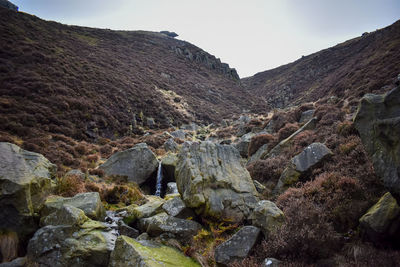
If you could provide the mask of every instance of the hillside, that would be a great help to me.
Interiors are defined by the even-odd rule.
[[[365,33],[361,36],[313,54],[306,56],[292,63],[270,70],[258,73],[251,77],[242,79],[242,84],[247,88],[249,92],[263,99],[272,108],[276,107],[280,108],[301,103],[317,100],[326,96],[335,96],[341,98],[345,98],[355,106],[358,102],[358,98],[367,93],[383,93],[389,88],[381,88],[392,83],[394,78],[400,73],[400,20],[390,26],[370,33]]]
[[[140,31],[115,31],[63,25],[55,22],[45,21],[31,15],[0,8],[0,88],[1,92],[0,105],[1,118],[0,131],[11,133],[25,138],[29,136],[40,136],[50,133],[62,134],[80,140],[93,140],[99,136],[110,138],[127,135],[132,132],[141,132],[141,126],[148,126],[152,128],[165,128],[191,122],[211,123],[236,113],[261,110],[259,103],[241,88],[236,71],[218,59],[195,46],[160,33]]]

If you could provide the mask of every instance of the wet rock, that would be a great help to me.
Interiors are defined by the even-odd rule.
[[[0,146],[0,231],[4,230],[18,233],[19,238],[24,238],[34,233],[38,228],[36,215],[45,199],[52,191],[52,178],[55,176],[56,166],[50,163],[43,155],[36,153],[24,150],[14,144],[1,142]]]
[[[63,205],[69,205],[82,210],[85,214],[87,216],[92,219],[96,220],[103,221],[105,217],[105,211],[104,207],[102,203],[98,192],[90,192],[86,193],[81,193],[74,196],[75,197],[66,198],[58,196],[52,196],[47,198],[41,211],[42,217],[46,216],[58,210],[63,209]]]
[[[158,166],[158,161],[154,153],[149,149],[145,143],[141,143],[134,146],[133,148],[113,154],[106,162],[98,167],[105,171],[106,175],[111,176],[116,176],[127,177],[128,182],[135,182],[139,185],[143,183],[157,170]]]
[[[176,170],[176,179],[179,191],[186,206],[195,209],[197,214],[216,218],[220,220],[230,220],[234,222],[239,222],[248,216],[258,200],[258,194],[248,171],[241,165],[239,152],[234,147],[226,145],[220,145],[206,141],[201,143],[189,142],[184,143],[178,157],[179,158]]]
[[[144,218],[139,220],[139,229],[144,232],[146,232],[152,237],[158,236],[163,233],[169,233],[174,235],[178,239],[184,241],[188,241],[193,236],[201,229],[201,225],[195,221],[176,218],[168,215],[168,214],[164,212],[153,216],[149,218]]]
[[[125,236],[121,236],[117,239],[114,251],[111,254],[109,267],[174,267],[178,266],[183,267],[200,267],[200,265],[190,258],[185,256],[180,252],[175,249],[153,242],[144,240],[140,241],[137,241],[131,238]]]
[[[280,193],[284,191],[289,187],[297,182],[303,173],[308,173],[311,169],[333,154],[330,149],[321,143],[313,143],[307,147],[299,154],[292,158],[291,162],[289,164],[282,173],[280,178],[274,190],[275,193]]]
[[[185,204],[180,197],[175,197],[165,202],[162,207],[167,214],[171,216],[183,219],[191,218],[195,218],[195,214],[192,209],[188,208]]]
[[[34,262],[40,266],[58,267],[67,266],[83,266],[88,267],[103,266],[107,266],[112,249],[113,250],[116,238],[116,233],[110,230],[102,223],[89,220],[78,227],[66,225],[49,225],[42,228],[37,231],[29,242],[27,256],[30,262]]]
[[[387,239],[394,238],[395,234],[399,232],[400,228],[400,208],[396,201],[388,191],[377,203],[368,210],[366,214],[361,217],[359,221],[360,223],[360,227],[364,235],[366,235],[370,240],[378,242]]]
[[[267,237],[270,232],[275,230],[278,227],[284,222],[284,215],[282,211],[272,202],[267,200],[263,200],[258,202],[253,212],[250,217],[252,224],[253,225],[262,229],[263,233]]]
[[[220,245],[216,247],[215,252],[215,260],[217,263],[226,265],[235,261],[240,261],[246,258],[260,237],[261,231],[259,228],[252,226],[244,226],[236,233],[229,239]]]
[[[400,201],[400,86],[382,95],[366,94],[361,101],[356,115],[354,121],[354,125],[360,134],[363,144],[373,163],[376,174],[382,178],[385,186],[398,201]]]

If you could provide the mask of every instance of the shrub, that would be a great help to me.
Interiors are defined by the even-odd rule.
[[[56,194],[66,197],[71,197],[79,193],[81,193],[86,192],[85,183],[83,179],[80,176],[76,175],[68,175],[70,176],[65,176],[57,179],[57,181],[55,191]]]
[[[247,169],[251,175],[252,179],[256,180],[264,184],[267,188],[273,189],[278,181],[281,174],[286,166],[288,161],[285,157],[281,156],[271,158],[267,158],[266,160],[260,160],[256,161],[248,166],[247,165]]]
[[[276,142],[276,138],[273,136],[269,134],[260,134],[262,135],[257,135],[251,138],[248,149],[248,155],[249,157],[255,153],[259,148],[265,144],[271,144],[271,146]]]
[[[281,141],[287,138],[292,134],[299,129],[299,127],[297,123],[287,123],[285,126],[278,131],[278,141]]]

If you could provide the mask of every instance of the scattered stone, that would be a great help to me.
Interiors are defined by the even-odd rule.
[[[173,132],[171,132],[171,135],[176,138],[178,138],[184,140],[186,138],[187,134],[185,131],[181,130],[177,130]]]
[[[177,238],[182,241],[188,241],[191,237],[195,236],[200,229],[201,229],[201,225],[195,221],[176,218],[168,215],[168,214],[164,212],[153,216],[149,218],[144,218],[139,220],[139,229],[144,232],[146,232],[151,236],[155,237],[163,233],[168,233],[173,234]]]
[[[261,231],[259,228],[252,226],[244,226],[236,233],[229,239],[220,245],[216,247],[215,252],[215,262],[226,265],[235,261],[240,261],[246,258],[251,250],[259,239]]]
[[[333,154],[330,149],[321,143],[313,143],[307,147],[299,154],[292,158],[291,162],[289,164],[282,173],[280,178],[274,190],[274,193],[280,193],[284,191],[289,187],[299,181],[300,176],[304,174],[309,172],[312,168]]]
[[[185,142],[178,156],[179,160],[176,170],[176,181],[183,200],[187,207],[195,209],[197,214],[216,218],[220,220],[230,220],[233,222],[237,222],[241,221],[249,215],[252,209],[258,201],[258,194],[248,171],[241,165],[239,152],[233,146],[221,145],[207,141],[199,143],[193,142]]]
[[[191,218],[195,218],[195,214],[192,209],[186,207],[185,203],[184,203],[180,197],[175,197],[165,202],[162,207],[163,207],[164,211],[171,216],[183,219]]]
[[[393,238],[396,233],[400,230],[400,208],[396,201],[388,191],[377,203],[368,210],[366,214],[361,217],[359,221],[360,223],[360,227],[363,232],[370,240],[375,241],[381,241],[381,240]]]
[[[263,263],[262,267],[279,267],[282,262],[283,261],[280,261],[274,258],[266,258]]]
[[[74,196],[75,197],[66,198],[58,196],[52,196],[47,198],[41,211],[42,217],[46,216],[63,208],[64,205],[69,205],[82,210],[85,214],[87,216],[92,219],[102,221],[105,219],[105,211],[104,207],[102,203],[98,192],[89,192],[85,193],[81,193]]]
[[[74,169],[69,171],[68,171],[65,176],[67,177],[70,176],[77,176],[81,178],[81,179],[85,179],[86,175],[80,170]]]
[[[400,201],[400,86],[385,94],[379,95],[367,94],[361,99],[358,110],[354,120],[354,125],[360,134],[363,144],[373,163],[376,174],[382,178],[385,186],[398,201]]]
[[[167,187],[166,192],[167,196],[169,194],[179,194],[176,182],[169,182],[168,184],[167,182]]]
[[[114,251],[111,254],[109,267],[177,267],[175,266],[184,267],[200,267],[200,265],[193,260],[175,249],[153,242],[144,240],[138,241],[125,236],[121,236],[117,239]]]
[[[313,110],[309,110],[302,112],[299,122],[299,123],[303,123],[308,121],[312,119],[314,115],[315,110],[311,109]]]
[[[40,208],[45,199],[52,191],[52,179],[55,175],[56,167],[42,155],[37,153],[26,151],[15,145],[10,143],[1,142],[0,146],[0,231],[4,230],[17,233],[20,239],[23,239],[34,233],[38,228],[36,218]]]
[[[135,182],[140,185],[146,181],[157,169],[159,164],[157,159],[154,153],[149,149],[145,143],[141,143],[134,146],[133,148],[113,154],[106,162],[98,167],[105,171],[106,175],[111,176],[118,176],[127,177],[128,182]]]
[[[256,180],[253,180],[254,185],[256,189],[259,193],[263,193],[266,188],[265,186]]]
[[[114,246],[116,238],[116,234],[108,228],[102,223],[95,221],[89,220],[78,227],[66,225],[56,225],[58,226],[49,225],[42,228],[37,231],[29,242],[27,256],[30,262],[36,263],[40,266],[52,266],[56,267],[69,266],[108,266],[109,258]]]
[[[174,153],[178,151],[179,149],[179,145],[175,142],[173,138],[168,139],[166,142],[165,142],[163,146],[165,150],[165,151],[169,152],[173,152]]]
[[[274,230],[281,225],[284,221],[284,213],[272,202],[267,200],[263,200],[258,202],[253,212],[250,217],[253,225],[257,227],[261,228],[265,236],[268,237],[269,233]]]

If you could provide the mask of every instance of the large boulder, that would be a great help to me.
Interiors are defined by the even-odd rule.
[[[103,164],[99,168],[105,171],[106,175],[113,176],[126,177],[129,182],[135,182],[139,185],[143,183],[157,170],[158,166],[158,161],[154,153],[149,149],[145,143],[140,143],[129,149],[124,151],[118,152],[114,154]]]
[[[361,230],[370,240],[375,241],[380,241],[384,239],[393,239],[395,234],[398,234],[400,227],[400,208],[396,201],[388,191],[374,206],[373,206],[368,210],[366,214],[361,217],[359,221]]]
[[[216,247],[215,252],[215,261],[220,264],[227,265],[235,261],[240,261],[246,258],[251,250],[259,239],[261,232],[259,228],[252,226],[244,226],[228,240]]]
[[[37,214],[46,197],[52,192],[52,178],[55,176],[56,166],[50,163],[43,155],[27,151],[11,143],[0,143],[0,230],[10,231],[18,233],[19,237],[23,238],[35,232],[38,227],[37,220]]]
[[[274,190],[274,193],[280,193],[284,191],[289,187],[297,182],[301,176],[310,171],[314,167],[333,154],[330,149],[321,143],[313,143],[307,147],[299,154],[292,158],[289,164],[282,173],[278,182]]]
[[[116,233],[102,223],[96,221],[88,220],[80,225],[48,225],[38,230],[29,242],[27,254],[29,261],[41,266],[53,267],[72,266],[92,267],[99,266],[108,266],[109,257],[114,247],[116,238]]]
[[[263,232],[266,237],[273,231],[278,227],[283,224],[284,220],[284,213],[277,207],[275,203],[267,200],[263,200],[258,202],[253,212],[250,217],[250,219],[253,225],[262,229]]]
[[[383,95],[379,95],[367,94],[362,98],[356,115],[354,119],[354,125],[360,134],[363,143],[367,153],[371,156],[375,171],[383,180],[384,184],[396,199],[400,202],[400,86]]]
[[[176,169],[176,179],[179,192],[187,207],[195,209],[197,213],[206,217],[210,217],[235,222],[241,221],[249,215],[252,209],[258,201],[258,194],[248,171],[241,165],[239,152],[234,147],[227,145],[220,145],[208,141],[204,142],[185,142],[178,156],[179,160]]]
[[[139,220],[139,227],[141,231],[146,232],[151,236],[155,237],[160,235],[164,233],[168,233],[173,235],[180,240],[187,242],[192,237],[201,229],[201,225],[195,221],[176,218],[168,215],[168,214],[164,212],[148,218],[144,218]]]
[[[55,196],[48,197],[45,202],[43,208],[41,212],[42,217],[46,216],[58,210],[63,208],[64,205],[69,205],[82,210],[85,214],[87,216],[92,219],[102,221],[105,219],[105,209],[102,203],[98,192],[89,192],[85,193],[81,193],[69,198],[65,197]]]
[[[121,236],[117,239],[114,251],[111,254],[109,267],[177,267],[175,266],[184,267],[200,267],[200,265],[193,260],[175,249],[153,242],[145,240],[137,241],[131,238],[125,236]]]

